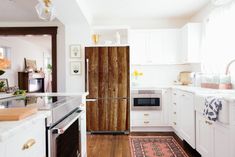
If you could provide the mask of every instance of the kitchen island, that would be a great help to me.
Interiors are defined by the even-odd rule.
[[[23,157],[31,156],[42,157],[48,156],[49,157],[55,157],[59,154],[65,156],[71,153],[79,154],[83,157],[87,156],[86,155],[86,110],[84,105],[86,93],[69,94],[57,93],[44,93],[40,94],[29,94],[23,99],[18,97],[14,97],[11,99],[1,99],[0,102],[1,108],[26,107],[38,107],[39,111],[35,114],[28,117],[22,120],[16,121],[0,121],[0,153],[5,157],[10,157],[14,156]],[[62,146],[66,145],[66,148],[62,148]]]

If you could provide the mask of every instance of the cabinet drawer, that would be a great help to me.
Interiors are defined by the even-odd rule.
[[[140,127],[149,126],[156,126],[161,122],[159,122],[155,119],[150,119],[146,120],[142,119],[133,119],[132,122],[132,126],[142,126]]]
[[[152,119],[158,119],[160,118],[161,120],[161,111],[132,111],[131,115],[132,117],[132,119],[143,119],[147,120]]]
[[[33,157],[31,156],[38,157],[42,157],[46,156],[45,149],[46,146],[45,141],[45,120],[43,117],[42,119],[38,119],[34,121],[27,126],[23,128],[15,135],[6,141],[6,157],[15,157],[13,156],[22,157]]]

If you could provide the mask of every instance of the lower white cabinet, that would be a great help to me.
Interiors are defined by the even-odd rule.
[[[86,113],[84,112],[81,117],[81,127],[80,125],[81,129],[81,157],[86,157],[87,155],[87,141],[86,126]]]
[[[201,113],[197,113],[196,116],[196,149],[202,156],[203,157],[223,157],[221,156],[228,157],[234,157],[235,155],[233,152],[234,146],[234,133],[230,127],[223,124],[221,124],[217,122],[211,122],[205,118],[203,116]]]
[[[179,96],[178,103],[179,110],[179,114],[178,114],[180,126],[179,131],[182,138],[190,144],[192,148],[195,148],[196,144],[195,143],[195,122],[195,117],[194,100],[194,96],[192,93],[180,91],[179,93],[178,91]]]
[[[174,129],[176,134],[181,138],[183,139],[188,143],[194,148],[195,148],[195,117],[194,100],[194,96],[192,93],[174,89],[173,91],[172,89],[172,101],[170,109],[170,115],[171,125]]]
[[[45,157],[46,155],[46,150],[45,152],[46,147],[45,136],[45,118],[41,118],[34,121],[20,130],[17,134],[15,134],[8,139],[7,139],[1,144],[5,146],[5,157]]]
[[[196,150],[204,157],[211,157],[213,150],[212,142],[213,136],[213,130],[211,125],[201,114],[197,113],[196,116]]]

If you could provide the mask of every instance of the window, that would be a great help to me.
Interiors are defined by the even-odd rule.
[[[232,60],[235,59],[235,7],[235,3],[233,3],[228,6],[225,6],[217,8],[211,13],[206,23],[205,24],[205,34],[203,52],[203,60],[202,58],[203,66],[203,71],[207,73],[213,73],[224,74],[226,69],[226,65]]]

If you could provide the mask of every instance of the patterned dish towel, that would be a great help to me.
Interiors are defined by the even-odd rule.
[[[207,97],[206,96],[205,107],[203,113],[204,116],[210,120],[215,121],[218,119],[219,112],[222,108],[222,98],[215,97],[211,96]]]

